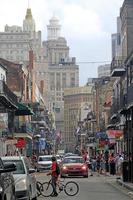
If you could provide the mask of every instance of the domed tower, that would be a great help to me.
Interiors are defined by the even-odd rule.
[[[61,29],[61,25],[59,23],[58,17],[57,19],[54,15],[49,21],[49,25],[47,25],[47,31],[48,35],[47,36],[47,40],[57,40],[60,36]]]
[[[28,8],[26,14],[25,19],[23,21],[23,31],[26,32],[32,33],[35,32],[35,22],[32,16],[32,13],[30,8]]]

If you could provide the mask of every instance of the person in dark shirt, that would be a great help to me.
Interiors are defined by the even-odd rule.
[[[53,192],[52,196],[57,196],[58,194],[56,190],[56,186],[58,178],[58,175],[56,171],[57,165],[56,157],[54,156],[51,158],[52,160],[51,172],[46,175],[51,175],[52,176],[52,180]]]

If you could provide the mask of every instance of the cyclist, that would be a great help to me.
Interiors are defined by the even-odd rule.
[[[53,194],[50,196],[58,196],[58,194],[56,190],[57,181],[58,179],[58,175],[56,171],[57,169],[57,163],[55,155],[54,157],[53,155],[51,159],[52,161],[51,172],[46,175],[51,175],[52,177],[52,182],[53,190]]]

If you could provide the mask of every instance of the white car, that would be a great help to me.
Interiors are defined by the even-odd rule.
[[[62,160],[60,155],[56,155],[56,157],[58,164],[60,164]]]
[[[28,199],[36,200],[37,198],[36,182],[36,178],[34,173],[35,171],[35,169],[31,168],[29,160],[25,157],[17,156],[11,156],[7,157],[2,157],[3,162],[6,163],[15,163],[17,169],[14,173],[13,171],[13,175],[15,182],[15,188],[16,198],[19,200],[30,200]]]
[[[37,170],[38,172],[46,170],[50,170],[52,165],[52,159],[51,161],[52,155],[43,155],[38,157],[37,166]]]

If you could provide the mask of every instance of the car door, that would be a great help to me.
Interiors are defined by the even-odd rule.
[[[28,159],[25,158],[25,163],[27,171],[27,177],[28,177],[31,189],[32,197],[33,198],[37,196],[36,185],[36,180],[35,173],[31,173],[30,175],[29,170],[31,168],[33,168],[28,160]]]

